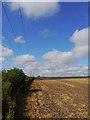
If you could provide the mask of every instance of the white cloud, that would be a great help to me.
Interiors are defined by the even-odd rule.
[[[40,75],[43,76],[75,76],[88,75],[88,66],[77,65],[73,67],[72,68],[73,63],[74,63],[80,58],[85,57],[83,56],[87,55],[88,51],[87,52],[88,44],[88,35],[87,31],[88,33],[88,28],[85,28],[81,30],[76,30],[71,37],[72,38],[70,38],[73,43],[74,41],[74,48],[70,51],[63,52],[55,49],[46,53],[42,55],[42,58],[46,61],[42,63],[40,63],[36,60],[35,56],[29,55],[29,54],[18,56],[17,57],[13,59],[13,64],[16,65],[20,64],[24,65],[24,72],[25,70],[27,74],[31,74],[30,73],[35,75],[36,76]]]
[[[53,15],[58,12],[60,7],[58,2],[34,2],[36,3],[32,2],[26,3],[28,2],[24,3],[26,2],[21,2],[20,5],[22,12],[25,16],[29,18],[30,17],[34,18],[35,19],[42,17],[48,17]],[[12,11],[18,10],[19,9],[18,2],[17,3],[13,2],[12,1],[9,5]]]
[[[77,65],[73,67],[69,66],[65,66],[61,67],[62,66],[56,66],[54,63],[53,65],[47,62],[48,63],[44,63],[40,64],[41,63],[34,64],[28,65],[30,66],[25,66],[25,70],[28,75],[32,74],[36,76],[40,75],[41,76],[50,76],[54,77],[57,76],[55,77],[66,76],[85,76],[83,75],[87,76],[88,74],[88,66],[87,65],[83,66],[82,65],[80,66]]]
[[[77,60],[80,58],[81,58],[87,55],[88,53],[88,28],[85,28],[81,30],[76,30],[73,34],[71,38],[70,38],[73,43],[74,41],[74,45],[75,44],[73,49],[70,51],[63,52],[56,50],[50,51],[46,53],[41,57],[46,60],[45,66],[43,66],[47,68],[46,71],[49,70],[48,73],[52,74],[53,76],[56,72],[56,74],[63,73],[64,75],[64,72],[68,74],[65,75],[69,74],[73,75],[73,74],[77,73],[77,75],[81,73],[82,73],[83,70],[81,68],[83,67],[79,66],[72,68],[70,68],[70,64],[71,65]]]
[[[1,44],[0,46],[0,56],[7,57],[7,56],[11,56],[13,54],[13,50],[6,47],[3,47]]]
[[[18,56],[17,57],[13,59],[13,65],[16,66],[21,64],[24,65],[23,71],[24,70],[26,74],[31,75],[39,76],[37,75],[44,76],[54,76],[52,77],[57,76],[57,77],[61,76],[79,76],[86,75],[84,76],[88,75],[88,67],[87,65],[83,66],[81,65],[76,65],[73,67],[69,65],[62,65],[60,62],[60,65],[57,61],[56,63],[54,62],[50,62],[48,61],[44,63],[39,63],[34,56],[30,55],[26,54],[28,55],[24,55]]]
[[[76,30],[73,34],[70,39],[71,39],[71,41],[75,43],[75,44],[74,48],[70,51],[62,52],[57,50],[49,51],[49,52],[44,54],[42,57],[46,60],[51,63],[55,63],[54,64],[56,63],[60,65],[60,64],[63,65],[63,64],[66,65],[72,64],[74,62],[79,58],[86,56],[88,53],[88,28],[85,28],[81,30],[79,31],[80,30]]]
[[[16,58],[13,59],[13,65],[15,66],[19,64],[22,64],[27,65],[32,63],[35,62],[36,58],[34,56],[27,54],[23,55],[21,55],[16,57]]]
[[[75,57],[76,56],[78,58],[80,58],[88,54],[88,28],[85,28],[81,30],[76,30],[73,34],[70,39],[71,39],[71,41],[75,43],[75,46],[73,50],[72,51]]]
[[[0,63],[5,63],[6,62],[5,57],[11,56],[13,54],[13,50],[3,46],[0,44]]]
[[[67,65],[71,64],[75,61],[75,57],[73,56],[72,52],[63,52],[56,50],[52,50],[54,51],[51,51],[43,55],[42,57],[48,61],[48,62],[60,65]]]
[[[25,43],[25,39],[24,41],[22,36],[18,36],[13,40],[17,43]]]
[[[0,57],[0,63],[4,63],[5,62],[5,58],[4,57]]]

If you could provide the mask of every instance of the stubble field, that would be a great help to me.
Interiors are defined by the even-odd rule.
[[[15,116],[19,117],[23,116],[26,118],[33,119],[33,118],[35,119],[40,118],[38,119],[49,118],[60,118],[88,118],[88,78],[72,78],[70,79],[50,79],[36,80],[31,84],[33,85],[29,86],[25,92],[26,93],[24,93],[20,95],[20,99],[18,101],[18,106],[17,115]]]

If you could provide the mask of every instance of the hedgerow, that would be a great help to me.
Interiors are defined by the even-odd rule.
[[[14,69],[8,70],[2,70],[2,119],[5,120],[13,120],[14,118],[16,103],[16,98],[18,94],[20,91],[21,90],[22,90],[25,85],[25,81],[29,80],[29,76],[28,78],[21,69],[15,68]]]

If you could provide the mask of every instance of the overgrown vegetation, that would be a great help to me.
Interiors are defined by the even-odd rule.
[[[31,84],[32,80],[32,78],[28,76],[26,76],[22,70],[17,68],[13,68],[15,69],[7,70],[3,70],[2,73],[2,116],[3,118],[1,119],[6,120],[13,120],[14,118],[15,110],[16,105],[17,107],[16,103],[16,100],[18,93],[25,89],[27,83],[30,84]]]

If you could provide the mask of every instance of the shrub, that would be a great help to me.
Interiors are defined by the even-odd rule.
[[[5,119],[9,120],[9,119],[13,120],[14,118],[14,113],[16,102],[15,104],[16,98],[16,96],[20,89],[20,88],[24,86],[25,82],[25,77],[26,77],[23,71],[17,68],[13,68],[15,69],[7,70],[8,71],[4,70],[2,72],[2,111],[3,119]]]
[[[3,108],[2,106],[3,116],[6,116],[6,114],[9,110],[9,103],[10,95],[11,87],[10,89],[11,83],[9,81],[5,81],[4,83],[3,81],[2,88],[2,104]]]
[[[8,70],[7,74],[8,78],[11,83],[12,88],[11,95],[14,96],[19,88],[23,86],[25,82],[25,77],[26,77],[23,71],[17,68],[13,68],[15,69]]]

